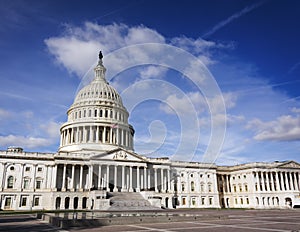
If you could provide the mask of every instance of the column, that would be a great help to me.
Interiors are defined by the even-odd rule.
[[[109,186],[109,165],[107,165],[106,173],[107,171],[106,176],[106,191],[110,191]]]
[[[226,184],[227,192],[230,192],[229,185],[228,175],[226,175]]]
[[[129,192],[133,192],[132,183],[132,166],[128,167],[130,168],[129,176],[130,174],[129,179]]]
[[[73,143],[74,135],[74,130],[75,129],[71,128],[71,143]]]
[[[121,129],[121,141],[120,145],[124,146],[124,131],[125,130]]]
[[[98,143],[99,141],[99,126],[96,126],[96,139],[95,137],[96,141],[94,142]]]
[[[106,143],[106,126],[104,126],[103,130],[102,139],[102,143]]]
[[[102,184],[101,186],[101,181],[102,177],[101,176],[102,171],[102,167],[99,163],[98,170],[98,189],[101,189]],[[97,129],[99,128],[98,126]]]
[[[280,172],[280,176],[281,190],[283,191],[287,190],[286,189],[283,176],[283,172]]]
[[[128,147],[128,141],[129,133],[130,132],[126,131],[126,147]]]
[[[66,189],[65,187],[66,183],[65,185],[66,173],[66,164],[64,164],[63,167],[63,172],[62,187],[62,191],[65,191]]]
[[[275,172],[276,184],[276,190],[279,191],[280,191],[280,187],[279,176],[277,175],[279,175],[277,171]]]
[[[36,174],[37,164],[33,165],[33,176],[32,180],[33,184],[33,188],[35,191],[36,185],[35,181],[36,179]]]
[[[125,192],[125,166],[122,166],[122,181],[121,185],[122,187],[121,192]]]
[[[82,129],[83,135],[83,143],[86,143],[87,142],[86,138],[87,140],[86,136],[87,138],[86,133],[87,135],[86,128],[87,127],[83,126],[83,131]]]
[[[272,175],[270,175],[271,181],[271,191],[275,191],[275,187],[273,175],[273,172],[269,173]]]
[[[299,190],[297,181],[297,177],[295,172],[293,172],[294,184],[294,190],[298,191]]]
[[[110,136],[109,143],[113,143],[113,130],[111,126],[110,128]]]
[[[259,173],[257,172],[255,172],[256,176],[256,183],[257,189],[254,190],[259,191],[260,191],[260,186],[259,177]]]
[[[154,182],[155,192],[158,192],[157,183],[157,170],[158,169],[154,168]]]
[[[167,190],[168,192],[172,192],[170,187],[171,183],[170,172],[169,168],[167,171]]]
[[[72,168],[71,179],[71,191],[74,191],[74,184],[75,170],[75,166],[76,165],[72,164]]]
[[[269,174],[270,173],[266,172],[266,183],[267,187],[266,191],[270,191],[270,185],[269,178]]]
[[[93,187],[93,165],[91,165],[89,169],[89,184],[88,182],[89,189],[93,189],[94,185]]]
[[[150,190],[151,188],[151,171],[152,170],[148,169],[148,182],[147,180],[148,188],[146,189]]]
[[[116,144],[119,145],[119,129],[117,126],[116,131]]]
[[[290,190],[294,191],[292,190],[294,190],[293,181],[292,174],[293,173],[289,172],[289,178]]]
[[[52,186],[52,190],[56,191],[54,190],[56,190],[56,186],[57,174],[57,165],[54,165],[52,169],[53,174],[51,175],[53,176],[52,179],[53,181]]]
[[[44,188],[47,189],[49,188],[49,184],[51,179],[49,177],[49,165],[45,165],[46,168],[45,175],[46,173],[45,177],[44,187],[45,186]]]
[[[137,166],[137,183],[136,192],[140,192],[140,177],[139,166]]]
[[[266,191],[265,186],[264,175],[262,171],[261,173],[261,177],[262,187],[262,191]]]
[[[164,184],[164,178],[163,180],[164,175],[164,171],[161,167],[161,179],[160,177],[161,181],[161,192],[164,192],[165,191]]]
[[[83,167],[84,166],[80,165],[80,176],[79,185],[79,189],[81,192],[83,188],[82,188],[83,174]]]
[[[300,189],[300,173],[298,173],[298,189]]]
[[[144,169],[144,190],[147,190],[147,170],[145,166]]]
[[[221,178],[223,191],[224,193],[226,191],[225,186],[225,179],[223,174],[221,174]]]
[[[117,183],[117,171],[118,167],[116,164],[114,167],[114,185],[113,192],[118,192]]]
[[[289,191],[290,189],[288,178],[288,174],[286,171],[284,175],[285,175],[285,177],[286,188],[288,189],[285,189]]]
[[[93,131],[93,127],[91,126],[90,125],[90,129],[89,133],[90,131],[89,136],[89,142],[93,142],[94,140],[93,135],[94,135]]]
[[[80,127],[77,127],[76,130],[76,143],[79,143],[80,141]]]

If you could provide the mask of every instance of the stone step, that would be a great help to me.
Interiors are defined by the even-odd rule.
[[[110,200],[110,203],[111,207],[107,210],[120,211],[125,211],[132,210],[130,211],[137,210],[156,210],[160,208],[152,206],[150,202],[148,200],[144,199],[142,195],[140,193],[134,192],[111,192],[113,193],[108,193],[108,196]]]

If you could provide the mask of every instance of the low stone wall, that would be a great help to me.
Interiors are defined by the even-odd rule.
[[[96,218],[91,218],[90,216],[86,218],[76,218],[76,216],[68,217],[60,217],[48,214],[38,215],[39,218],[46,221],[54,226],[59,227],[63,229],[67,229],[71,227],[98,227],[112,225],[118,225],[146,223],[161,223],[170,222],[191,221],[195,221],[207,219],[212,220],[217,220],[226,219],[229,217],[225,215],[203,215],[181,214],[158,214],[155,213],[151,214],[138,216],[134,215],[135,216],[115,216],[99,218],[95,217]]]

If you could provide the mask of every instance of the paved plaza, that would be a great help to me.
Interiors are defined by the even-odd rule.
[[[153,231],[172,232],[170,231],[187,232],[199,231],[208,232],[221,232],[228,231],[232,232],[239,231],[247,232],[256,231],[293,232],[300,231],[300,210],[194,210],[192,211],[185,211],[185,213],[196,214],[205,216],[204,218],[196,221],[161,223],[136,224],[132,225],[119,225],[88,228],[72,228],[67,230],[56,228],[40,220],[35,219],[34,215],[0,216],[0,231],[20,231],[24,232],[29,231],[59,231],[63,232],[70,231],[91,232],[95,231],[110,232],[140,232]],[[219,220],[216,215],[220,216]],[[209,218],[210,214],[212,219]]]

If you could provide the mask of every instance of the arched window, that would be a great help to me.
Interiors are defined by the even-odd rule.
[[[7,188],[13,188],[14,177],[13,176],[9,176],[7,180]]]
[[[194,192],[195,190],[195,184],[193,180],[191,183],[191,192]]]
[[[200,184],[200,191],[203,192],[204,192],[204,183],[202,181]]]
[[[184,192],[185,190],[185,184],[183,182],[181,185],[181,191]]]
[[[208,192],[212,192],[212,184],[210,183],[208,183]]]

